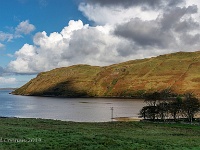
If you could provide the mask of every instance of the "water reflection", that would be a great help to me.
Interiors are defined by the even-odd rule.
[[[110,108],[112,107],[114,108],[113,113],[114,117],[137,117],[139,111],[144,105],[142,100],[119,99],[89,98],[62,98],[40,97],[21,96],[11,95],[7,94],[11,91],[7,91],[3,90],[5,91],[0,91],[0,103],[1,101],[0,110],[0,116],[9,116],[7,117],[13,116],[17,117],[38,118],[55,119],[68,121],[89,122],[102,122],[111,120],[111,112]]]

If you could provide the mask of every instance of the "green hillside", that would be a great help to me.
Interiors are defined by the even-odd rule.
[[[132,97],[140,95],[141,93],[148,92],[159,91],[165,89],[170,88],[174,93],[181,94],[188,92],[193,92],[198,98],[200,95],[200,51],[196,52],[180,52],[171,54],[163,55],[147,59],[135,60],[103,67],[84,65],[77,65],[68,67],[58,68],[47,72],[43,72],[26,84],[20,88],[14,91],[13,94],[26,95],[53,96],[78,97]]]

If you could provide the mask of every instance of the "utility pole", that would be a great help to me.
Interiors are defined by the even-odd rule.
[[[111,108],[111,121],[113,121],[113,112],[114,108],[112,106]]]

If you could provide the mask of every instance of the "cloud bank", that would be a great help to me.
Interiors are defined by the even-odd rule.
[[[149,57],[172,52],[183,51],[194,51],[199,50],[200,44],[200,37],[199,24],[200,26],[199,11],[200,3],[195,0],[167,0],[162,1],[158,0],[129,0],[125,1],[117,0],[87,0],[79,4],[79,10],[90,20],[94,22],[92,26],[84,23],[80,20],[77,21],[71,20],[67,26],[60,32],[53,32],[48,35],[45,31],[36,33],[33,39],[34,45],[26,44],[14,54],[16,59],[10,62],[7,68],[10,72],[25,74],[32,74],[49,70],[54,68],[78,64],[83,64],[98,65],[102,66],[129,60]],[[25,34],[34,29],[30,26],[26,25],[26,30],[18,30],[22,33]],[[25,21],[19,28],[25,24]]]
[[[87,0],[85,1],[89,4],[96,5],[94,4],[106,7],[114,7],[118,6],[122,7],[127,8],[135,6],[139,6],[143,8],[147,7],[152,9],[156,9],[165,8],[166,6],[171,7],[176,6],[176,5],[184,2],[184,0],[175,0],[177,1],[171,0],[162,0],[164,1],[158,0],[128,0],[124,1],[120,0]]]
[[[81,20],[77,21],[70,21],[69,23],[60,33],[56,32],[52,33],[49,35],[44,31],[36,34],[33,39],[34,45],[26,44],[18,51],[15,54],[16,58],[17,59],[9,63],[8,68],[12,72],[24,74],[29,73],[36,73],[44,71],[58,67],[66,66],[83,63],[95,65],[105,65],[120,61],[116,58],[124,59],[118,54],[117,49],[118,49],[132,43],[125,39],[121,39],[109,33],[111,29],[109,26],[100,26],[92,27],[87,24],[85,26]]]

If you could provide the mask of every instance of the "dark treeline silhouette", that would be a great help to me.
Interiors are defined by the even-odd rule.
[[[199,101],[193,94],[189,93],[182,95],[184,96],[179,96],[172,93],[171,92],[170,90],[162,90],[164,91],[151,93],[145,95],[145,101],[147,105],[143,107],[140,111],[140,116],[144,118],[146,121],[146,119],[156,121],[154,120],[159,120],[163,121],[170,120],[178,121],[182,119],[186,119],[190,122],[192,122],[194,120],[194,116],[200,111],[200,103]]]

